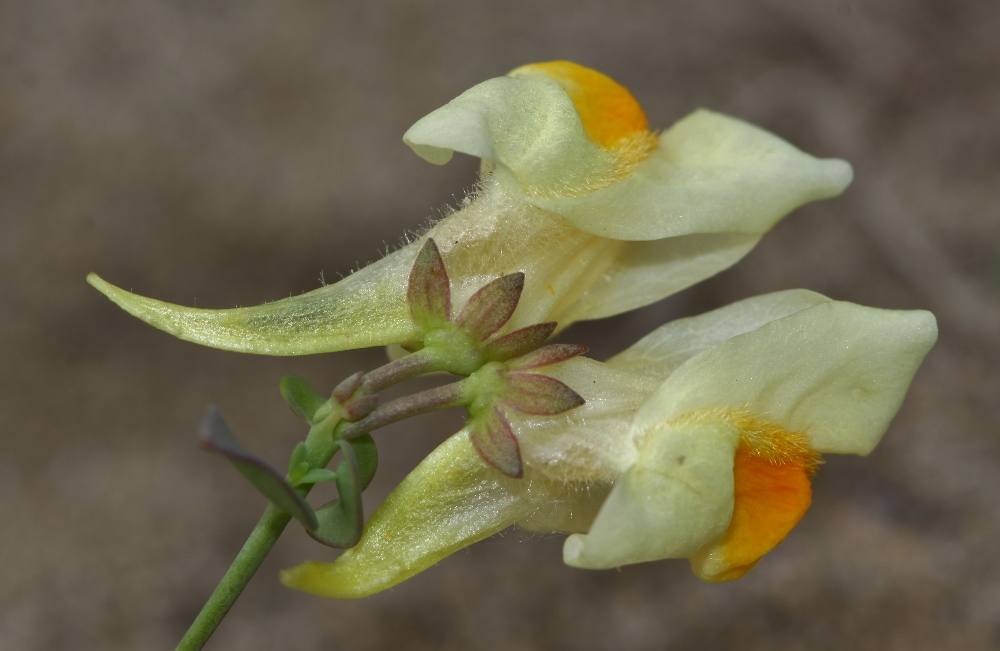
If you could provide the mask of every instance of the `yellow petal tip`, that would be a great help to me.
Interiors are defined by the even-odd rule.
[[[545,76],[559,84],[573,102],[588,137],[594,142],[608,149],[634,148],[637,143],[655,147],[655,140],[649,130],[649,122],[640,104],[626,88],[607,75],[570,61],[548,61],[543,63],[535,63],[518,68],[510,73],[511,77]]]
[[[628,90],[609,77],[599,72],[572,62],[560,60],[533,64],[520,67],[508,74],[513,77],[543,75],[559,83],[572,101],[578,112],[585,131],[592,141],[606,148],[620,148],[623,140],[641,138],[649,134],[648,121],[642,107]]]

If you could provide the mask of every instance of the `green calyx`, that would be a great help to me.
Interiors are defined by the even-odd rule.
[[[488,354],[481,342],[475,341],[469,333],[451,324],[429,332],[424,336],[424,348],[419,352],[434,359],[436,368],[460,376],[471,376],[488,361]]]

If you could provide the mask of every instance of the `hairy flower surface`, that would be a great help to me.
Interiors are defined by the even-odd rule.
[[[359,597],[385,589],[433,565],[451,553],[516,523],[530,530],[571,533],[564,546],[564,562],[575,567],[606,568],[666,558],[689,558],[696,575],[713,582],[739,578],[785,537],[803,516],[811,501],[810,478],[822,453],[867,455],[875,447],[899,407],[915,371],[936,338],[936,323],[930,313],[881,310],[835,301],[801,289],[752,298],[709,313],[667,324],[605,364],[579,357],[548,368],[547,373],[573,387],[587,403],[554,418],[510,417],[510,423],[520,442],[525,464],[523,480],[508,478],[486,464],[470,446],[467,429],[446,441],[408,476],[373,515],[359,544],[331,564],[309,562],[282,573],[285,584],[325,596]]]
[[[416,123],[403,138],[421,157],[442,165],[457,151],[483,158],[483,175],[478,190],[461,208],[435,224],[423,237],[336,283],[308,293],[250,308],[207,310],[182,307],[131,294],[91,274],[89,282],[130,313],[180,338],[223,349],[274,355],[298,355],[417,341],[421,332],[407,307],[407,276],[424,241],[433,236],[447,262],[456,304],[461,304],[483,285],[505,274],[525,273],[522,307],[505,327],[511,331],[529,324],[556,321],[561,329],[576,320],[605,317],[649,304],[725,269],[745,255],[774,223],[801,204],[838,195],[851,182],[851,167],[843,161],[815,159],[771,134],[739,120],[703,110],[694,112],[658,136],[649,130],[643,110],[627,90],[604,75],[565,61],[524,66],[503,77],[481,83]]]

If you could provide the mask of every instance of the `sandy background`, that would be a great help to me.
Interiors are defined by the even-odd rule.
[[[0,548],[0,646],[4,649],[172,649],[257,518],[263,503],[226,464],[197,450],[194,428],[208,403],[218,404],[245,443],[276,463],[284,461],[302,430],[277,393],[278,376],[296,371],[321,388],[383,359],[379,349],[292,360],[223,353],[173,339],[125,315],[83,282],[89,270],[143,294],[207,308],[254,304],[310,289],[372,259],[473,183],[475,162],[464,158],[439,169],[418,159],[399,140],[409,124],[477,82],[531,61],[566,58],[599,68],[631,88],[660,128],[702,105],[759,123],[816,155],[845,157],[855,165],[857,183],[839,200],[807,207],[780,224],[741,265],[687,292],[633,314],[572,329],[568,336],[606,357],[666,319],[702,311],[754,294],[799,286],[878,307],[933,309],[943,332],[882,446],[868,459],[830,457],[815,482],[815,506],[783,545],[741,582],[702,585],[681,560],[629,567],[620,572],[585,572],[560,565],[561,539],[508,532],[462,553],[390,592],[356,602],[335,602],[287,590],[276,581],[278,568],[333,555],[292,526],[212,642],[213,649],[983,649],[1000,647],[1000,63],[1000,4],[994,0],[705,0],[646,2],[421,2],[8,0],[0,4]],[[379,435],[383,464],[368,497],[372,506],[460,422],[456,414],[413,420]]]

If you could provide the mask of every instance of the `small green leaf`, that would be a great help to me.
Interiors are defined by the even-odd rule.
[[[295,482],[296,485],[321,483],[336,480],[336,474],[334,471],[324,468],[315,468],[308,471]]]
[[[290,458],[289,465],[289,473],[300,467],[303,462],[307,462],[307,449],[304,442],[300,442],[296,446]]]
[[[344,439],[337,442],[344,453],[344,458],[335,474],[339,498],[328,503],[316,510],[318,526],[312,530],[307,529],[308,534],[320,543],[332,547],[346,549],[356,545],[362,534],[364,522],[361,494],[363,489],[358,459],[353,446]]]
[[[378,455],[376,446],[374,440],[371,435],[367,434],[353,439],[349,442],[353,447],[357,458],[360,474],[362,490],[366,489],[371,482],[376,472],[378,465]]]
[[[201,444],[206,450],[225,456],[235,468],[278,508],[299,520],[310,530],[318,525],[317,517],[312,508],[281,475],[277,470],[248,451],[235,439],[219,411],[213,406],[209,410],[201,424],[200,431]]]
[[[296,415],[312,424],[317,413],[328,401],[328,400],[316,392],[304,378],[296,375],[288,375],[281,378],[279,385],[280,391],[289,407]]]
[[[291,467],[288,474],[288,481],[293,486],[298,486],[302,483],[301,479],[312,469],[307,461],[303,461]]]

